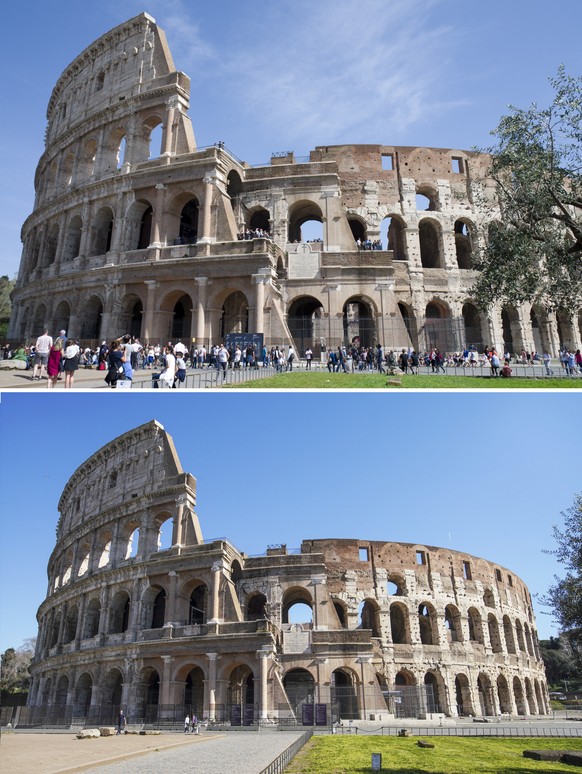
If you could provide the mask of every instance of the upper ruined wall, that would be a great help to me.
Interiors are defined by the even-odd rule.
[[[66,484],[58,506],[61,515],[58,528],[58,539],[62,537],[80,522],[84,522],[113,506],[127,502],[149,491],[162,489],[174,477],[183,473],[172,439],[159,422],[153,420],[120,436],[100,449],[77,469]],[[191,478],[191,486],[195,488],[195,479]]]
[[[54,87],[47,109],[48,122],[46,140],[47,145],[69,129],[78,121],[86,119],[95,113],[137,94],[143,94],[163,86],[171,75],[181,81],[185,92],[189,94],[189,79],[182,73],[177,73],[164,33],[156,24],[154,19],[146,13],[142,13],[106,33],[85,49],[64,71]]]

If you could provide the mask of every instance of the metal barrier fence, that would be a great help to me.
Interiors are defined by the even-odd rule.
[[[475,724],[475,726],[436,726],[432,727],[408,725],[404,726],[384,726],[371,729],[354,726],[335,726],[331,733],[338,735],[364,735],[401,736],[403,731],[409,731],[412,735],[421,736],[501,737],[520,738],[526,737],[539,738],[582,738],[582,728],[574,727],[555,727],[540,725],[529,725],[525,720],[523,726],[510,726],[482,724]]]
[[[274,366],[263,367],[261,363],[258,367],[236,368],[227,368],[224,372],[213,367],[208,367],[190,370],[186,373],[185,382],[176,382],[176,389],[215,389],[260,380],[274,375],[277,371]],[[141,389],[159,388],[158,373],[153,373],[151,381],[135,381],[132,386]]]
[[[299,739],[294,742],[264,769],[259,774],[279,774],[284,771],[293,758],[312,736],[313,734],[313,730],[309,730],[303,734]]]

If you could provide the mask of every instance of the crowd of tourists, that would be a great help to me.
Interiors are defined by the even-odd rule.
[[[239,241],[256,239],[259,238],[265,238],[270,239],[271,237],[270,232],[261,228],[251,229],[249,228],[245,230],[238,233],[237,237]]]
[[[383,248],[381,240],[374,240],[366,239],[362,240],[358,238],[356,242],[358,249],[363,250],[383,250]]]
[[[106,371],[105,380],[113,388],[123,381],[131,381],[135,371],[142,369],[156,370],[155,381],[159,386],[178,387],[185,382],[187,369],[216,369],[224,380],[228,370],[274,368],[276,372],[292,371],[298,358],[292,346],[258,347],[250,342],[247,346],[218,344],[207,346],[193,344],[189,347],[179,339],[175,343],[142,345],[138,338],[127,334],[110,342],[104,341],[97,347],[81,347],[78,340],[67,337],[63,329],[53,339],[45,329],[32,346],[2,346],[2,360],[21,360],[32,381],[46,379],[47,387],[52,389],[61,379],[66,389],[74,386],[75,371],[80,368]],[[562,348],[556,360],[547,352],[498,353],[494,347],[486,347],[480,352],[473,346],[459,351],[445,354],[435,347],[420,354],[411,347],[400,350],[385,350],[381,344],[365,348],[354,343],[326,349],[320,362],[331,372],[375,371],[382,373],[398,367],[404,373],[416,374],[424,367],[435,373],[446,373],[447,369],[489,369],[492,376],[508,377],[512,375],[511,365],[543,367],[545,375],[554,376],[557,368],[570,377],[582,376],[582,353]],[[311,371],[314,360],[313,350],[309,346],[303,353],[303,366]]]

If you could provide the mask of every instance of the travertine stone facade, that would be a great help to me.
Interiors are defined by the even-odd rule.
[[[551,314],[541,307],[502,308],[493,300],[488,314],[479,313],[469,293],[475,276],[471,259],[486,227],[481,201],[490,201],[494,190],[482,181],[487,158],[462,150],[371,145],[319,146],[305,159],[296,159],[292,153],[273,156],[269,165],[251,168],[222,146],[197,149],[189,116],[190,78],[176,70],[163,33],[151,17],[143,13],[99,38],[63,72],[50,98],[47,113],[46,149],[37,167],[35,207],[21,230],[24,246],[9,333],[12,339],[34,339],[46,324],[53,331],[64,327],[71,336],[94,341],[130,332],[151,343],[182,337],[208,346],[231,332],[263,334],[266,344],[294,343],[300,354],[308,344],[317,351],[359,338],[362,344],[455,350],[468,344],[497,346],[501,350],[547,350],[556,355],[560,345],[581,347],[581,316],[575,310]],[[321,242],[301,242],[301,228],[308,220],[321,223]],[[237,236],[246,230],[271,235],[242,241]],[[358,249],[369,241],[382,249]]]
[[[66,485],[60,501],[56,544],[48,564],[48,593],[38,612],[39,629],[29,704],[39,722],[110,722],[120,705],[133,721],[178,720],[192,711],[205,720],[249,723],[290,720],[325,723],[352,718],[380,721],[396,716],[547,714],[549,702],[530,595],[522,581],[507,569],[475,556],[430,546],[360,540],[304,540],[298,553],[283,546],[270,547],[264,556],[248,556],[225,539],[204,541],[196,511],[196,479],[182,470],[170,435],[154,420],[110,442],[79,467]]]

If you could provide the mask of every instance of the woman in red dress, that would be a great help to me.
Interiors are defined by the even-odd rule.
[[[62,340],[57,339],[50,349],[47,365],[47,387],[51,388],[55,387],[59,374],[59,368],[62,355]]]

